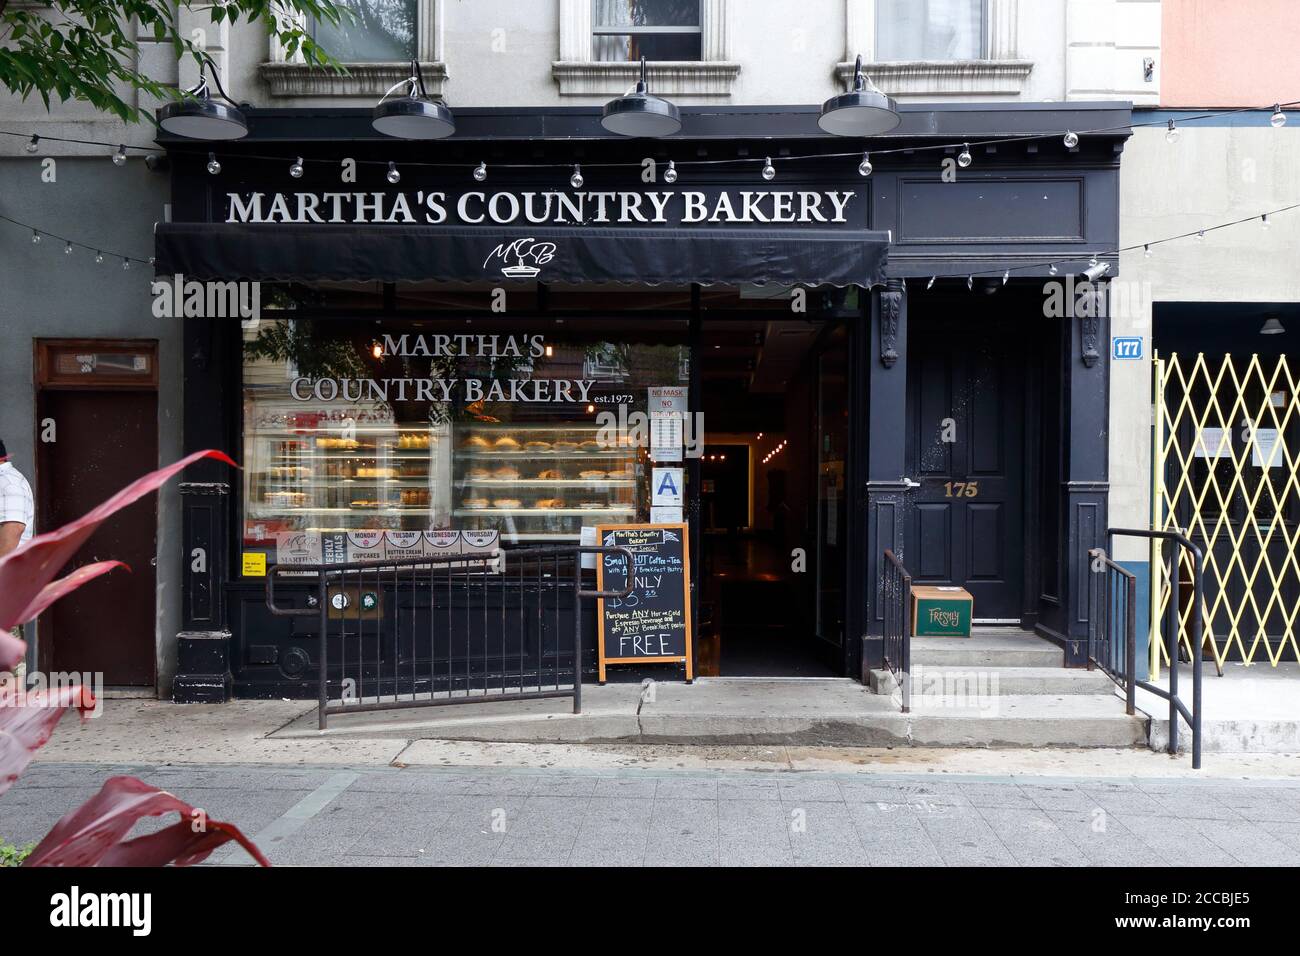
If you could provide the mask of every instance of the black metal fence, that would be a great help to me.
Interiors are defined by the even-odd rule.
[[[891,550],[885,550],[882,572],[883,659],[885,668],[891,673],[900,688],[903,712],[910,711],[911,633],[912,578],[902,563]]]
[[[1152,622],[1152,639],[1164,641],[1170,663],[1168,689],[1158,686],[1149,681],[1136,679],[1136,629],[1131,614],[1123,625],[1124,666],[1133,687],[1141,688],[1169,702],[1169,734],[1168,751],[1172,754],[1178,751],[1179,717],[1185,719],[1192,732],[1192,765],[1195,770],[1201,767],[1202,737],[1203,567],[1203,553],[1199,547],[1182,534],[1175,532],[1112,528],[1108,532],[1108,547],[1113,555],[1115,537],[1133,537],[1169,543],[1175,547],[1166,549],[1169,568],[1164,580],[1172,583],[1173,592],[1168,597],[1166,613],[1162,622]],[[1182,698],[1179,688],[1180,635],[1184,625],[1190,637],[1192,691],[1190,707]],[[1184,603],[1179,592],[1179,568],[1189,568],[1191,576],[1189,600]],[[1115,637],[1106,643],[1097,645],[1098,652],[1108,655],[1107,662],[1097,661],[1105,670],[1113,657]],[[1103,554],[1102,573],[1094,577],[1110,577],[1114,569],[1124,571]],[[1136,603],[1134,587],[1125,598],[1130,613]],[[1103,590],[1103,601],[1108,608],[1114,596]],[[1129,690],[1129,713],[1133,712],[1133,691]],[[1151,580],[1157,580],[1156,568],[1152,568]],[[1108,611],[1099,607],[1103,620]],[[1090,631],[1090,659],[1093,648]],[[1095,623],[1090,613],[1090,627]]]
[[[328,715],[456,704],[572,697],[574,714],[581,710],[582,601],[627,596],[634,581],[628,573],[628,590],[608,592],[583,589],[582,555],[621,554],[631,570],[631,554],[625,547],[547,546],[493,552],[479,556],[452,555],[370,563],[272,567],[267,574],[266,601],[271,614],[316,620],[319,728],[326,729]],[[307,608],[280,607],[276,602],[276,585],[309,578],[315,592]]]
[[[1136,576],[1111,560],[1102,548],[1089,551],[1091,572],[1088,593],[1088,620],[1089,624],[1088,669],[1099,668],[1125,690],[1126,714],[1135,714],[1136,683],[1136,607],[1137,601]]]

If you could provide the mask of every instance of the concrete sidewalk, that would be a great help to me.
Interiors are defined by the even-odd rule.
[[[66,715],[37,757],[38,762],[119,765],[148,764],[158,766],[210,765],[478,767],[626,769],[662,770],[831,771],[856,774],[882,771],[928,774],[1018,774],[1115,778],[1158,777],[1300,778],[1300,754],[1215,754],[1198,773],[1184,754],[1176,758],[1144,748],[958,748],[773,745],[724,746],[628,743],[532,743],[448,740],[431,733],[428,727],[386,727],[383,733],[350,736],[346,731],[314,732],[315,706],[305,701],[240,701],[222,705],[177,705],[170,702],[130,699],[105,701],[103,716],[83,722]]]

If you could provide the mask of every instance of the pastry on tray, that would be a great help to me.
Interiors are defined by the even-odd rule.
[[[602,501],[583,501],[579,503],[579,507],[584,510],[602,510],[606,508],[606,503]]]
[[[540,509],[561,509],[566,507],[565,500],[558,498],[544,498],[535,501],[533,507]]]
[[[470,509],[483,509],[489,507],[490,502],[487,498],[477,497],[463,499],[463,506]]]
[[[560,470],[556,469],[547,469],[538,473],[537,478],[539,480],[562,480],[564,476]]]
[[[477,435],[472,435],[463,443],[463,447],[470,449],[486,449],[490,447],[491,443],[484,437]]]
[[[532,452],[548,452],[552,450],[552,446],[549,442],[538,440],[530,440],[525,443],[525,450]]]
[[[561,452],[569,452],[577,450],[578,446],[577,443],[566,440],[557,440],[552,446],[554,451]]]
[[[517,480],[521,477],[518,469],[509,465],[496,468],[492,472],[492,478],[502,480]]]
[[[522,503],[519,499],[509,498],[499,498],[492,501],[492,506],[496,508],[507,509],[515,509],[520,508]]]
[[[477,480],[488,479],[492,477],[492,470],[480,467],[476,467],[468,470],[466,474],[466,478]]]
[[[579,446],[581,450],[593,452],[601,449],[600,443],[591,439],[582,441]]]
[[[496,439],[493,445],[494,449],[500,451],[519,451],[521,446],[516,439],[508,435],[504,435]]]
[[[606,472],[602,470],[590,469],[585,469],[579,472],[579,477],[586,480],[595,480],[604,479],[606,476]]]

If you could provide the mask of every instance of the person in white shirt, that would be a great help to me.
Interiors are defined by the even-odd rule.
[[[0,558],[10,553],[32,538],[34,531],[34,499],[30,485],[26,479],[10,462],[4,443],[0,439]],[[25,665],[19,662],[12,676],[21,684],[25,678]],[[13,632],[16,637],[22,638],[22,628],[18,625]],[[10,676],[8,672],[0,672],[0,683]]]

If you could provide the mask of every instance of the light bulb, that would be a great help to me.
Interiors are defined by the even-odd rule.
[[[122,268],[124,272],[130,269],[130,260],[124,257],[122,263]]]
[[[1144,244],[1143,249],[1144,258],[1148,259],[1152,257],[1152,251],[1149,244]]]
[[[962,152],[958,155],[957,160],[958,165],[963,168],[966,168],[970,166],[973,160],[969,150],[968,144],[964,144]]]
[[[1009,270],[1006,270],[1002,278],[1002,285],[1005,286],[1009,280],[1010,276]]]
[[[967,287],[969,291],[973,290],[973,276],[968,275],[966,282]]]
[[[1270,118],[1270,124],[1275,128],[1283,127],[1287,121],[1287,116],[1282,110],[1279,103],[1274,106],[1272,114]]]
[[[1057,275],[1059,270],[1058,269],[1057,264],[1053,263],[1049,265],[1049,274],[1053,276]]]
[[[1205,230],[1199,230],[1196,236],[1197,242],[1203,242],[1205,238]]]
[[[765,181],[771,181],[775,178],[776,174],[775,168],[772,164],[770,157],[766,157],[764,166],[761,173],[762,177]]]
[[[570,178],[570,184],[573,189],[580,189],[584,183],[584,179],[581,172],[579,164],[574,164],[573,168],[573,172]]]
[[[488,175],[487,167],[485,162],[481,161],[473,171],[473,179],[478,182],[482,182],[486,180]]]
[[[213,152],[209,152],[208,157],[208,161],[206,166],[207,172],[211,175],[218,175],[221,171],[222,168],[220,163]]]
[[[1267,230],[1272,226],[1268,218],[1268,214],[1263,214],[1261,217],[1261,222],[1262,228]]]
[[[1171,144],[1179,142],[1181,134],[1173,119],[1169,119],[1167,126],[1167,131],[1165,135],[1166,141]]]
[[[395,185],[399,183],[401,178],[401,175],[394,162],[390,161],[388,164],[388,170],[386,174],[386,178],[389,183]]]
[[[32,236],[32,240],[31,240],[33,244],[41,244],[42,238],[40,234],[37,230],[33,230]]]
[[[869,153],[864,151],[862,160],[858,167],[859,174],[864,177],[869,177],[873,171],[873,165],[870,160]]]
[[[126,163],[127,157],[126,149],[125,145],[119,145],[117,152],[112,157],[113,163],[118,166],[122,166]]]
[[[39,135],[33,134],[29,142],[24,146],[27,153],[34,153],[38,150],[40,137]]]
[[[95,263],[102,263],[104,258],[102,252],[97,250],[95,256]]]
[[[1072,131],[1067,131],[1063,140],[1065,147],[1072,149],[1078,146],[1079,142],[1079,138],[1077,134]]]
[[[65,255],[71,255],[73,251],[73,247],[70,241],[65,246]]]
[[[289,172],[291,177],[296,179],[302,177],[304,172],[302,157],[297,157],[295,161],[290,165]]]
[[[937,276],[932,276],[929,280],[926,285],[926,289],[929,290],[933,287],[936,281]]]
[[[674,161],[670,161],[666,170],[665,170],[663,178],[665,182],[671,184],[676,182],[678,178],[678,174],[676,170]]]

